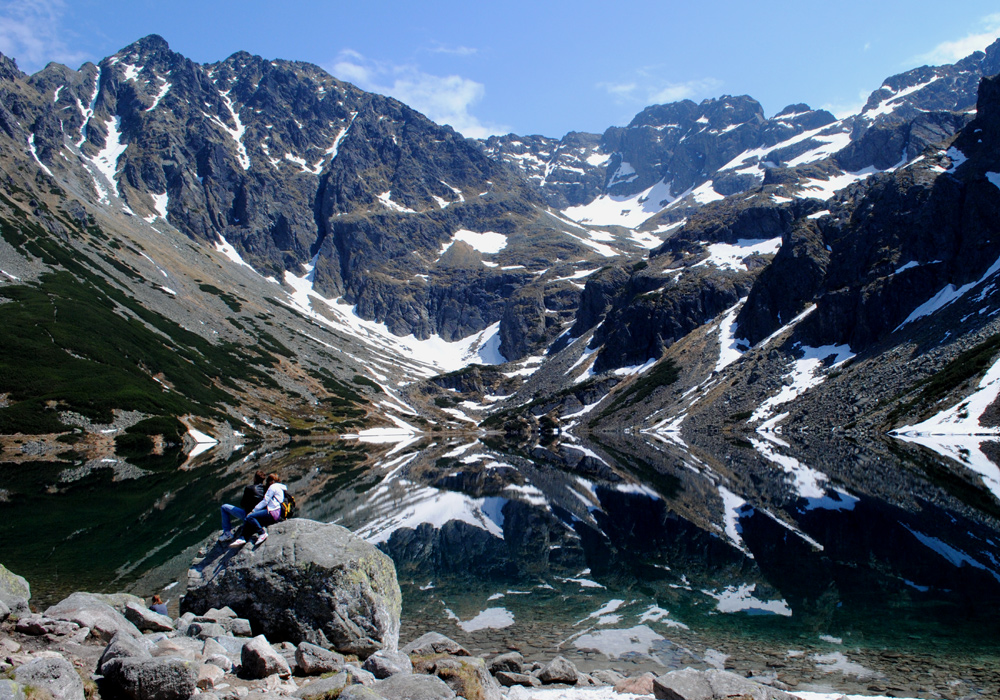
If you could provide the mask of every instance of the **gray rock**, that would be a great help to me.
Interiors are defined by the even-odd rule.
[[[61,620],[56,620],[39,615],[35,614],[19,618],[15,627],[19,633],[36,636],[47,634],[64,635],[72,634],[82,628],[78,623]]]
[[[599,670],[591,672],[590,676],[603,685],[614,686],[621,681],[625,679],[625,676],[615,671],[609,670]]]
[[[400,652],[391,652],[380,650],[366,659],[363,665],[363,669],[373,674],[376,679],[384,679],[396,674],[413,672],[413,666],[409,656]]]
[[[409,655],[427,656],[435,654],[448,654],[454,656],[470,656],[469,652],[456,642],[445,636],[435,632],[428,632],[417,639],[404,646],[400,651]]]
[[[488,667],[491,673],[495,674],[502,671],[512,673],[519,674],[523,673],[523,666],[524,660],[522,655],[517,652],[512,652],[499,655],[490,660]]]
[[[225,636],[216,638],[213,640],[224,649],[224,653],[232,660],[234,665],[240,665],[242,656],[242,650],[244,646],[249,640],[241,638],[237,638]]]
[[[234,667],[232,660],[226,654],[212,654],[210,655],[203,656],[204,663],[214,665],[227,673],[232,672]]]
[[[504,671],[498,671],[495,675],[496,680],[502,685],[506,687],[520,686],[531,687],[538,687],[542,685],[541,681],[535,677],[527,674]]]
[[[337,653],[307,642],[303,642],[298,645],[295,655],[295,662],[299,669],[306,675],[316,675],[340,670],[344,665],[344,657]]]
[[[200,616],[211,621],[222,623],[227,620],[232,620],[238,618],[237,613],[227,606],[223,606],[222,608],[211,608]]]
[[[113,691],[133,700],[186,700],[195,693],[199,666],[197,662],[174,658],[154,658],[150,659],[124,658],[108,662],[104,667],[104,679]]]
[[[459,696],[466,698],[478,698],[482,700],[502,700],[502,688],[489,672],[483,659],[478,657],[441,657],[443,658],[419,660],[413,668],[420,673],[432,673],[442,680]]]
[[[17,575],[0,565],[0,600],[9,610],[11,614],[20,615],[30,612],[29,603],[31,595],[29,583],[22,577]]]
[[[136,638],[127,634],[117,633],[109,642],[97,663],[96,672],[103,675],[103,666],[114,659],[134,658],[147,659],[152,657],[150,650],[142,638]]]
[[[241,659],[242,672],[247,678],[261,679],[274,674],[286,678],[291,676],[291,670],[285,658],[274,649],[262,634],[247,641],[242,650]]]
[[[569,684],[576,684],[579,673],[574,664],[561,656],[557,656],[552,661],[547,664],[538,672],[537,676],[543,683],[548,684],[560,683]]]
[[[398,641],[401,596],[392,560],[373,546],[339,526],[294,518],[269,527],[269,541],[263,547],[221,551],[216,549],[189,571],[188,590],[182,602],[183,610],[197,612],[227,604],[249,619],[254,628],[273,640],[306,641],[343,652],[367,656],[382,648],[394,650]]]
[[[249,637],[253,636],[252,631],[251,624],[249,620],[242,618],[235,618],[230,621],[229,630],[232,635],[238,637]]]
[[[7,605],[7,604],[0,600],[0,623],[1,623],[7,620],[11,614],[11,609]]]
[[[0,700],[26,700],[23,688],[20,684],[14,681],[6,679],[0,679]]]
[[[293,693],[293,696],[305,700],[312,698],[320,698],[330,693],[336,693],[355,682],[350,673],[337,673],[328,677],[318,679],[303,686]]]
[[[455,692],[443,681],[435,676],[416,674],[399,674],[376,682],[372,689],[383,696],[395,700],[449,700],[456,697]]]
[[[134,596],[108,596],[107,595],[82,593],[75,593],[44,611],[44,616],[53,619],[75,622],[82,627],[88,627],[95,638],[108,642],[116,633],[121,632],[137,637],[141,636],[141,632],[114,607],[110,603],[120,599],[122,610],[129,599],[142,600]]]
[[[64,658],[58,657],[38,658],[18,667],[14,673],[14,680],[23,686],[31,686],[48,691],[55,700],[84,700],[84,687],[82,679],[72,664]]]
[[[187,636],[196,638],[202,640],[218,637],[228,636],[228,632],[223,625],[215,622],[196,622],[190,624],[186,632]]]
[[[747,679],[732,673],[717,670],[699,671],[691,669],[677,670],[658,677],[653,682],[653,697],[663,700],[719,700],[735,696],[741,697],[747,700],[796,700],[789,694]]]
[[[195,639],[186,637],[177,637],[159,641],[150,648],[150,652],[153,657],[176,657],[191,660],[196,660],[201,653],[203,647],[202,643]]]
[[[153,611],[144,605],[141,605],[130,602],[125,605],[124,612],[125,617],[137,627],[140,631],[163,632],[174,631],[175,627],[171,618]]]
[[[344,672],[349,673],[353,679],[355,683],[361,684],[371,688],[377,681],[377,680],[372,673],[361,668],[354,664],[347,663],[344,667]]]
[[[338,700],[387,700],[386,698],[375,691],[371,688],[361,685],[350,685],[345,688],[338,697]]]
[[[199,668],[196,681],[196,685],[199,689],[204,690],[212,689],[225,678],[225,671],[217,665],[210,663],[205,663]]]
[[[651,695],[654,693],[653,686],[656,676],[651,672],[646,672],[640,675],[624,678],[617,682],[614,686],[615,692],[621,694],[623,693],[641,695]]]

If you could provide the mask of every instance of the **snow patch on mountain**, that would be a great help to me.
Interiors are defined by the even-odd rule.
[[[669,184],[662,180],[649,188],[635,195],[616,195],[602,194],[588,204],[565,208],[561,213],[568,218],[579,223],[587,223],[597,226],[621,226],[632,229],[636,228],[652,216],[661,211],[668,205],[678,199],[673,195]]]

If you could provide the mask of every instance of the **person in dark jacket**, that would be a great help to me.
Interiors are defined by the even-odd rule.
[[[223,532],[218,541],[227,542],[234,538],[232,523],[233,519],[245,521],[249,512],[264,498],[265,492],[264,482],[267,474],[262,470],[257,470],[252,484],[245,487],[241,499],[240,506],[235,506],[231,504],[222,504],[221,509],[222,526]]]

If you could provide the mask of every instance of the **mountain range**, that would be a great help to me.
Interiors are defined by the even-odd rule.
[[[30,77],[0,57],[0,323],[0,434],[6,457],[113,464],[125,472],[150,455],[187,465],[205,446],[386,428],[409,432],[487,427],[512,433],[644,430],[681,440],[686,431],[823,430],[912,432],[946,423],[970,433],[999,425],[989,371],[1000,345],[994,277],[1000,268],[1000,78],[1000,41],[952,65],[918,68],[886,79],[860,112],[845,119],[796,103],[769,117],[751,96],[729,96],[646,107],[627,126],[555,138],[513,135],[470,140],[391,98],[362,91],[312,65],[237,53],[216,64],[195,64],[154,34],[78,71],[53,63]]]

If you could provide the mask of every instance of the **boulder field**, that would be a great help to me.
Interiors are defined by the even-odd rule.
[[[31,610],[29,583],[0,566],[0,700],[185,700],[197,695],[203,700],[335,700],[448,700],[528,700],[538,686],[612,687],[625,698],[648,696],[673,700],[712,700],[734,696],[765,700],[793,700],[789,694],[726,672],[686,669],[657,676],[651,673],[627,678],[613,671],[582,672],[560,655],[545,663],[528,663],[516,652],[476,658],[455,641],[431,631],[399,648],[401,598],[393,560],[342,527],[294,518],[271,527],[265,543],[233,550],[216,545],[201,552],[189,571],[189,586],[176,619],[153,612],[137,595],[76,593],[40,612]]]

